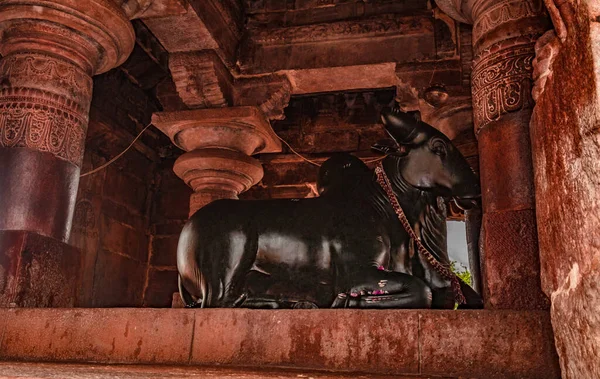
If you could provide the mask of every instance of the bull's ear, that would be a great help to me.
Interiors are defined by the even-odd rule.
[[[378,152],[385,154],[391,154],[397,152],[398,152],[399,148],[395,141],[392,139],[382,139],[384,140],[380,140],[371,146],[371,149]]]
[[[416,115],[420,118],[420,112],[404,112],[397,108],[392,109],[388,108],[382,111],[381,118],[387,132],[398,144],[405,145],[413,144],[419,142],[422,132],[422,131],[419,127],[419,121]]]

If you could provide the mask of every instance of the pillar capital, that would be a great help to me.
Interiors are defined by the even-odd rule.
[[[472,78],[472,89],[475,131],[477,135],[485,127],[494,121],[498,121],[503,115],[532,107],[533,101],[531,96],[534,49],[535,43],[541,34],[550,26],[542,0],[439,0],[438,6],[449,15],[457,20],[473,24],[473,46],[474,54]]]
[[[5,57],[18,53],[44,53],[71,62],[89,76],[105,72],[123,63],[132,51],[135,41],[134,31],[124,11],[111,0],[92,0],[88,1],[72,0],[4,0],[0,5],[0,54]]]
[[[236,198],[240,194],[259,182],[264,174],[260,162],[249,155],[281,151],[281,144],[261,109],[254,106],[244,106],[155,113],[152,120],[153,124],[169,137],[174,144],[186,152],[175,162],[174,172],[195,191],[190,200],[190,215],[206,204],[221,198]]]
[[[503,40],[524,35],[537,34],[538,36],[549,27],[545,14],[545,9],[542,0],[439,0],[435,3],[448,15],[458,21],[466,23],[473,24],[473,45],[475,54]]]

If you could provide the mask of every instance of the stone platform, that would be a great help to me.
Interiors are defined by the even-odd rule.
[[[155,365],[241,367],[266,369],[285,368],[366,374],[440,376],[479,378],[536,378],[551,379],[560,377],[548,312],[539,311],[321,310],[168,309],[0,309],[0,360],[7,362],[15,361]]]
[[[0,364],[0,379],[15,379],[19,378],[36,379],[107,379],[111,378],[126,379],[149,379],[153,378],[170,379],[283,379],[291,378],[300,379],[445,379],[456,379],[452,377],[428,376],[395,376],[364,374],[322,372],[302,370],[265,370],[230,368],[201,367],[163,366],[116,365],[79,364],[29,363],[5,362]]]

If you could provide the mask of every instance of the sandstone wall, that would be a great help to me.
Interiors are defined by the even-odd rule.
[[[77,200],[70,243],[83,251],[85,264],[80,291],[81,305],[95,307],[132,306],[146,306],[169,307],[177,285],[175,262],[176,238],[187,215],[188,188],[172,173],[172,162],[168,167],[161,164],[163,160],[157,153],[163,144],[171,145],[162,135],[150,128],[137,144],[117,161],[106,168],[92,175],[81,178]],[[114,70],[95,79],[95,87],[82,172],[86,172],[101,165],[125,149],[148,122],[153,112],[159,109],[158,103],[150,93],[141,89],[121,70]],[[184,198],[183,204],[172,205],[170,198]]]
[[[531,122],[531,132],[535,173],[537,216],[543,289],[552,299],[551,313],[557,348],[564,378],[600,378],[600,312],[600,206],[600,90],[600,26],[597,21],[598,12],[593,10],[592,1],[547,1],[556,30],[549,32],[541,38],[536,47],[537,56],[535,66],[536,85],[534,89],[536,105]]]

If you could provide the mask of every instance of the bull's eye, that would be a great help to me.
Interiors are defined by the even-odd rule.
[[[447,149],[446,145],[444,141],[439,139],[436,139],[431,142],[431,151],[435,154],[439,156],[444,157],[447,153]]]

